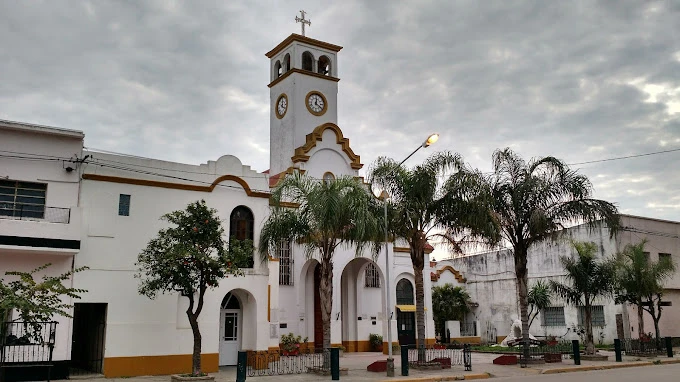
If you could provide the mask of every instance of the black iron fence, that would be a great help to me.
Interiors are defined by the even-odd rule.
[[[639,356],[664,354],[666,353],[665,344],[665,338],[660,338],[649,337],[641,339],[627,339],[621,340],[622,346],[626,355],[630,355]]]
[[[305,373],[314,372],[326,375],[330,375],[331,368],[330,355],[329,349],[299,349],[293,352],[275,351],[246,351],[245,374],[250,377],[259,376],[268,376]],[[241,367],[242,362],[239,362],[239,367]]]
[[[522,344],[515,347],[516,351],[520,358],[520,364],[526,365],[526,364],[534,362],[559,362],[563,359],[568,359],[572,353],[572,342],[568,341],[560,341],[556,343],[533,345],[529,346],[529,358],[525,359]]]
[[[0,202],[0,218],[20,220],[33,220],[54,223],[68,224],[70,221],[70,208],[53,207],[40,205],[31,205],[19,203]]]
[[[26,374],[30,369],[41,368],[46,368],[46,378],[49,382],[51,370],[53,366],[52,357],[55,344],[56,328],[57,322],[4,322],[0,324],[0,380],[4,381],[8,369],[12,369],[22,374]]]

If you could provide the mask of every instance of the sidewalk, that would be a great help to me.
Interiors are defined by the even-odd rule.
[[[625,367],[651,366],[656,359],[662,363],[680,363],[680,355],[674,358],[658,357],[653,358],[624,356],[622,364],[615,362],[614,352],[600,351],[601,354],[610,356],[608,361],[588,361],[582,360],[580,366],[574,365],[573,359],[565,359],[560,363],[530,365],[526,368],[522,368],[518,365],[504,366],[493,364],[493,360],[500,354],[478,353],[472,353],[472,371],[464,371],[463,366],[454,366],[450,369],[434,370],[423,371],[414,369],[409,369],[409,376],[405,377],[401,376],[400,356],[395,356],[395,378],[387,378],[385,373],[367,372],[366,367],[374,361],[385,359],[385,355],[378,353],[346,353],[340,360],[341,368],[348,368],[348,375],[339,377],[341,381],[402,381],[409,380],[432,381],[464,379],[471,379],[522,376]],[[261,382],[286,381],[308,381],[331,380],[330,376],[326,377],[313,374],[299,374],[247,377],[247,381]],[[169,376],[148,376],[144,377],[101,379],[85,379],[79,381],[88,382],[166,382],[170,380]],[[236,367],[223,367],[215,376],[217,382],[236,381]]]

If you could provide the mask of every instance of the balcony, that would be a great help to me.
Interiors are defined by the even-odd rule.
[[[0,219],[24,220],[51,223],[70,224],[71,208],[54,207],[38,205],[30,205],[18,203],[0,203]]]

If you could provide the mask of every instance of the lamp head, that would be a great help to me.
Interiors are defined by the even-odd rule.
[[[429,146],[437,141],[439,137],[439,134],[437,133],[433,133],[435,134],[432,134],[426,139],[422,145],[422,147],[429,147]]]

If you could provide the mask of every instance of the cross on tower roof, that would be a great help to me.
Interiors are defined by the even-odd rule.
[[[301,28],[302,36],[305,36],[305,24],[311,26],[311,20],[306,20],[305,17],[306,12],[304,10],[300,10],[301,15],[302,17],[301,18],[297,16],[296,15],[295,21],[296,19],[296,23],[299,22],[301,23]]]

